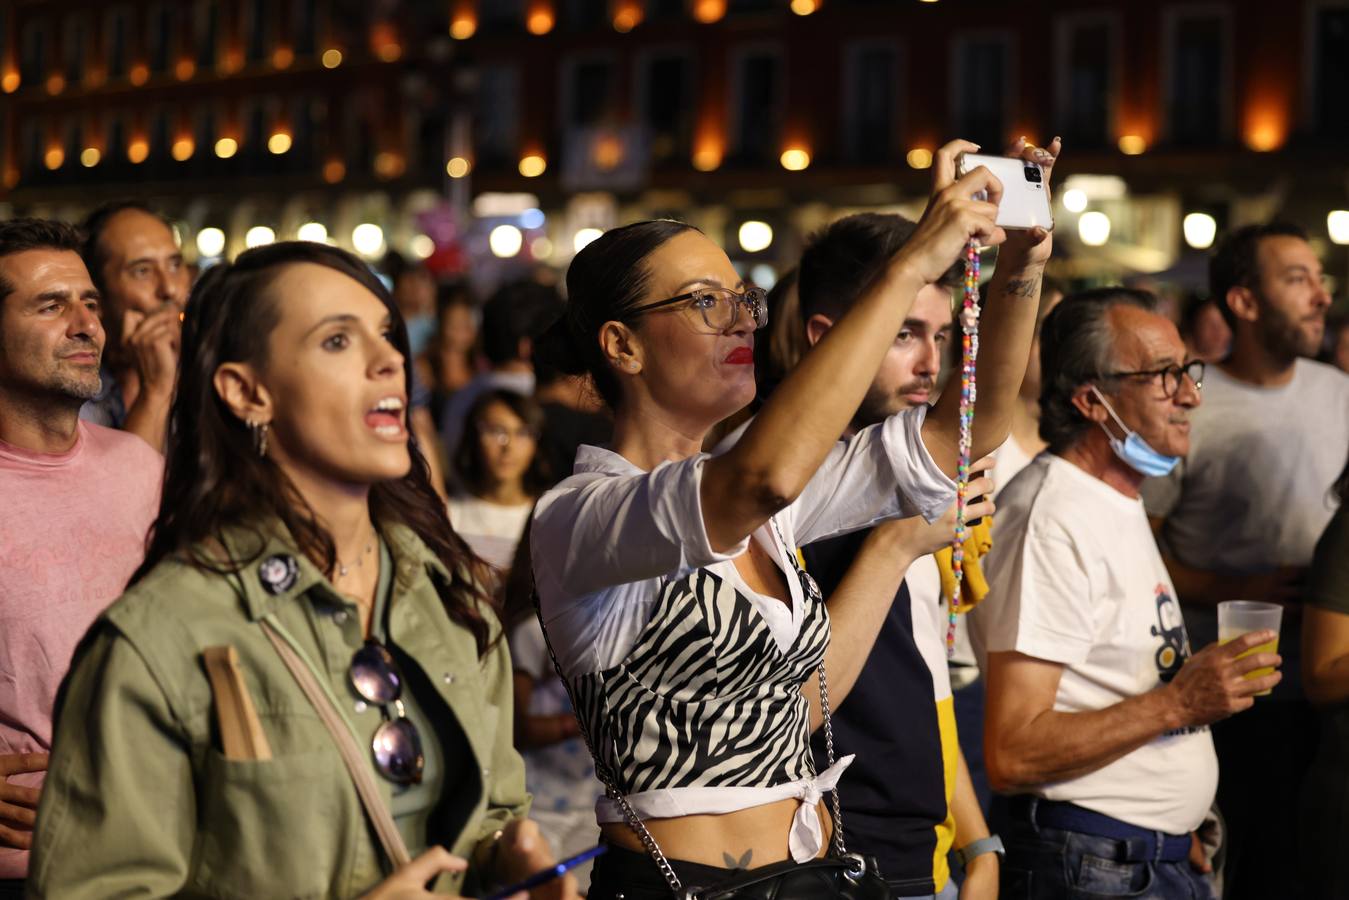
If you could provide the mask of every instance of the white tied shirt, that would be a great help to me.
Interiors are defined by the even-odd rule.
[[[927,407],[917,407],[864,430],[833,448],[797,500],[759,529],[755,536],[784,574],[790,592],[791,606],[748,589],[732,562],[748,548],[749,536],[722,553],[712,549],[703,518],[700,484],[708,453],[642,470],[613,451],[585,445],[578,452],[574,474],[539,499],[532,527],[531,550],[543,622],[564,674],[569,678],[610,669],[625,659],[648,624],[662,582],[705,568],[742,593],[762,617],[779,648],[790,648],[801,628],[804,602],[800,581],[772,531],[774,522],[789,548],[870,526],[885,519],[921,515],[931,522],[953,502],[955,484],[937,467],[920,438]],[[788,842],[795,858],[813,858],[823,844],[814,800],[831,788],[852,757],[844,757],[832,768],[800,783],[716,788],[693,787],[646,791],[627,796],[630,804],[644,818],[730,812],[794,797],[803,801]],[[615,804],[603,799],[596,808],[601,822],[623,821]]]

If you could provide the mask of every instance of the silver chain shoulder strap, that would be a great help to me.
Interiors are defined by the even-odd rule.
[[[606,796],[618,804],[630,829],[636,834],[648,854],[652,858],[674,896],[682,898],[686,896],[681,881],[656,841],[617,785],[617,778],[597,753],[584,722],[579,730],[595,765],[596,774],[606,790]],[[819,689],[828,764],[832,767],[836,763],[825,665],[822,659],[818,665]],[[549,655],[555,670],[567,693],[575,714],[581,708],[570,681],[564,673],[552,646],[546,627],[543,627],[539,596],[536,589],[533,595],[534,604]],[[837,788],[831,789],[833,830],[832,842],[836,855],[846,855],[841,810]],[[795,556],[795,550],[787,545],[775,520],[770,518],[780,545],[791,561],[799,579],[805,574]]]
[[[817,667],[821,710],[825,736],[827,764],[832,767],[836,761],[827,680],[826,668],[822,657]],[[837,787],[830,790],[831,801],[830,806],[834,826],[832,842],[837,855],[841,856],[846,855],[841,808]],[[804,581],[810,577],[804,570],[796,556],[796,549],[787,543],[776,520],[770,517],[776,537],[783,552],[787,555],[800,581]],[[813,589],[818,594],[818,585]]]
[[[596,751],[585,723],[581,721],[579,730],[594,763],[596,774],[606,790],[606,796],[618,804],[630,829],[636,834],[649,855],[655,863],[673,894],[681,898],[683,894],[682,883],[648,829],[617,786],[617,779]],[[533,595],[534,604],[547,649],[555,670],[567,693],[575,716],[581,708],[570,680],[564,673],[552,646],[547,629],[543,624],[539,597],[536,589]],[[617,756],[617,745],[614,749]]]

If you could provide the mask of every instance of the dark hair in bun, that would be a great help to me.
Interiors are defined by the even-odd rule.
[[[599,345],[598,332],[607,321],[628,321],[631,310],[643,302],[651,272],[645,261],[652,253],[670,239],[684,232],[699,230],[690,225],[672,220],[651,220],[634,223],[607,231],[576,254],[566,273],[568,299],[562,314],[535,343],[535,355],[548,366],[564,374],[575,375],[589,374],[601,396],[611,408],[616,407],[620,395],[617,381]]]

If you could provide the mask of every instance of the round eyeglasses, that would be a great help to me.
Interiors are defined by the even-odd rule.
[[[421,783],[425,760],[419,733],[415,725],[407,716],[401,697],[404,679],[391,653],[378,641],[370,639],[353,655],[350,671],[350,680],[357,693],[366,701],[380,706],[384,721],[373,735],[372,746],[376,767],[383,776],[396,784],[407,785]],[[398,715],[390,717],[388,706],[392,704]]]
[[[765,327],[768,320],[768,310],[766,304],[766,290],[751,286],[742,293],[730,288],[703,287],[673,297],[634,308],[629,312],[635,314],[683,303],[698,310],[709,328],[723,334],[731,332],[737,325],[742,307],[747,312],[756,330]]]
[[[485,425],[478,428],[479,436],[490,443],[504,446],[515,440],[538,440],[538,434],[532,429],[527,426],[516,428],[509,428],[497,425]]]
[[[1202,389],[1206,365],[1204,361],[1196,359],[1152,370],[1126,371],[1105,373],[1102,377],[1109,378],[1131,377],[1152,379],[1160,376],[1162,389],[1166,397],[1172,397],[1179,391],[1184,377],[1188,377],[1197,391]]]

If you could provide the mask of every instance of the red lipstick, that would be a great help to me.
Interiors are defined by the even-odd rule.
[[[754,361],[753,350],[748,347],[739,347],[734,350],[725,358],[724,363],[732,365],[752,365]]]

